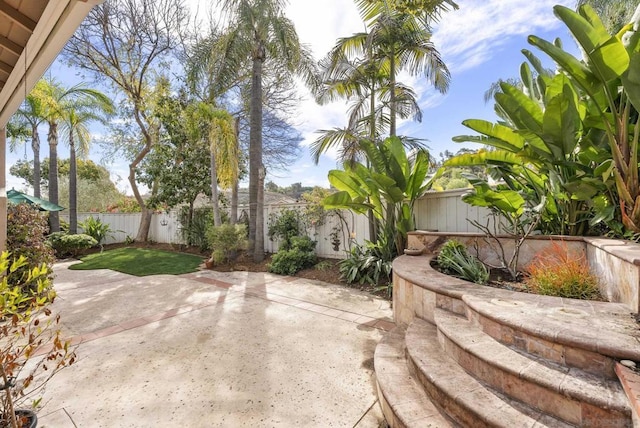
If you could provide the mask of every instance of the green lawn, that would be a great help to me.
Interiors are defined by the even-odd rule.
[[[109,269],[132,275],[139,276],[165,274],[176,275],[193,272],[197,271],[197,267],[203,262],[203,257],[188,254],[171,252],[151,249],[135,248],[120,248],[89,255],[81,258],[82,263],[72,265],[69,269],[78,270]]]

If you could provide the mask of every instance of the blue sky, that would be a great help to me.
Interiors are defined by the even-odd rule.
[[[495,120],[492,103],[485,104],[483,97],[490,85],[500,78],[517,77],[520,64],[525,60],[520,51],[525,47],[536,52],[525,40],[530,33],[549,40],[560,37],[566,49],[577,51],[567,31],[553,14],[552,7],[558,3],[573,8],[576,0],[458,0],[460,9],[445,14],[434,30],[433,40],[453,76],[448,94],[442,95],[432,89],[424,79],[401,75],[401,80],[414,88],[419,95],[423,116],[422,123],[404,122],[399,127],[400,134],[427,139],[427,144],[435,156],[445,150],[456,151],[463,146],[450,140],[455,136],[468,133],[461,121],[471,118]],[[309,94],[301,87],[302,100],[297,113],[296,126],[303,136],[303,155],[289,170],[271,172],[267,178],[282,186],[301,181],[304,186],[328,186],[327,171],[337,166],[334,153],[325,154],[318,165],[314,165],[308,155],[307,145],[317,138],[316,130],[345,126],[347,102],[338,102],[325,106],[317,106]],[[308,44],[317,58],[322,57],[335,43],[338,37],[348,36],[364,29],[352,0],[291,0],[286,13],[294,21],[301,41]],[[128,192],[125,176],[129,173],[124,160],[116,160],[107,166],[113,173],[113,178],[122,177],[117,187]],[[68,70],[58,64],[51,69],[52,75],[68,84],[79,83],[71,81]],[[19,148],[17,153],[7,153],[7,167],[25,156],[25,148]],[[189,0],[194,11],[198,10],[200,16],[205,16],[202,6],[196,5],[211,3],[204,0]],[[7,188],[23,189],[21,180],[7,176]],[[94,150],[91,155],[94,160],[101,161],[102,155]],[[46,139],[43,139],[42,158],[47,156]],[[67,157],[66,148],[60,147],[59,156]],[[27,147],[26,157],[32,159],[31,150]]]

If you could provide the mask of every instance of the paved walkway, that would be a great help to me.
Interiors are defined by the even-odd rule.
[[[53,306],[61,315],[66,335],[78,344],[78,362],[55,376],[49,383],[44,397],[45,407],[39,411],[40,426],[61,428],[82,427],[378,427],[383,418],[376,399],[373,360],[374,348],[385,331],[393,327],[389,302],[347,288],[314,281],[262,273],[205,271],[179,276],[160,275],[141,278],[106,270],[71,271],[68,262],[55,265],[57,299]]]

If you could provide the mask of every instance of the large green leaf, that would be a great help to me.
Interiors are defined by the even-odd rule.
[[[542,125],[543,113],[539,104],[528,97],[517,88],[512,85],[503,82],[500,86],[503,92],[495,94],[495,99],[500,106],[507,114],[518,129],[526,129],[538,135],[542,132]]]
[[[573,152],[577,144],[577,130],[580,125],[580,118],[574,102],[573,91],[565,84],[565,89],[562,94],[557,95],[548,102],[545,110],[543,124],[543,130],[547,146],[557,158],[564,158]]]
[[[362,195],[362,182],[355,177],[354,175],[342,170],[329,170],[328,177],[329,181],[333,187],[340,191],[347,191],[351,198],[354,198]]]
[[[627,70],[629,63],[629,56],[621,41],[608,33],[606,29],[591,7],[587,6],[581,6],[579,14],[572,10],[563,6],[556,5],[553,12],[564,22],[578,42],[587,58],[591,70],[603,83],[618,78]]]
[[[548,55],[565,71],[574,79],[579,86],[589,94],[592,95],[599,91],[598,81],[587,66],[567,52],[551,43],[536,36],[531,35],[528,38],[529,43],[537,47]]]
[[[323,199],[322,204],[325,209],[349,209],[358,213],[363,214],[373,207],[369,204],[368,204],[352,199],[348,192],[344,191],[340,191],[330,195]]]
[[[414,201],[418,198],[422,196],[428,187],[428,186],[425,182],[429,169],[429,157],[426,152],[420,151],[416,155],[411,173],[407,181],[406,190],[406,196],[410,201]]]
[[[636,110],[640,112],[640,52],[633,52],[631,55],[629,68],[626,73],[623,74],[622,81],[624,89],[630,101]]]
[[[469,119],[462,122],[463,125],[475,131],[495,139],[487,140],[486,145],[496,140],[500,141],[499,145],[493,146],[498,148],[512,149],[512,151],[517,151],[523,148],[525,141],[523,137],[517,133],[512,128],[499,124],[495,124],[484,120],[476,119]],[[454,137],[454,142],[457,137]]]

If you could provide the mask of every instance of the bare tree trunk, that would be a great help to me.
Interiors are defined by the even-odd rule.
[[[257,206],[258,214],[256,224],[256,246],[254,254],[254,260],[258,262],[264,260],[264,186],[264,182],[266,173],[266,169],[262,166],[259,172]],[[261,253],[257,253],[259,248],[261,248]]]
[[[48,189],[49,197],[49,201],[54,204],[58,204],[58,186],[57,143],[58,145],[57,136],[57,123],[50,121],[49,126],[48,140],[50,153],[49,156],[49,184]],[[50,232],[52,233],[60,231],[59,213],[56,211],[49,211],[49,218]]]
[[[141,221],[136,239],[137,242],[147,242],[150,229],[153,211],[144,206],[141,213]]]

